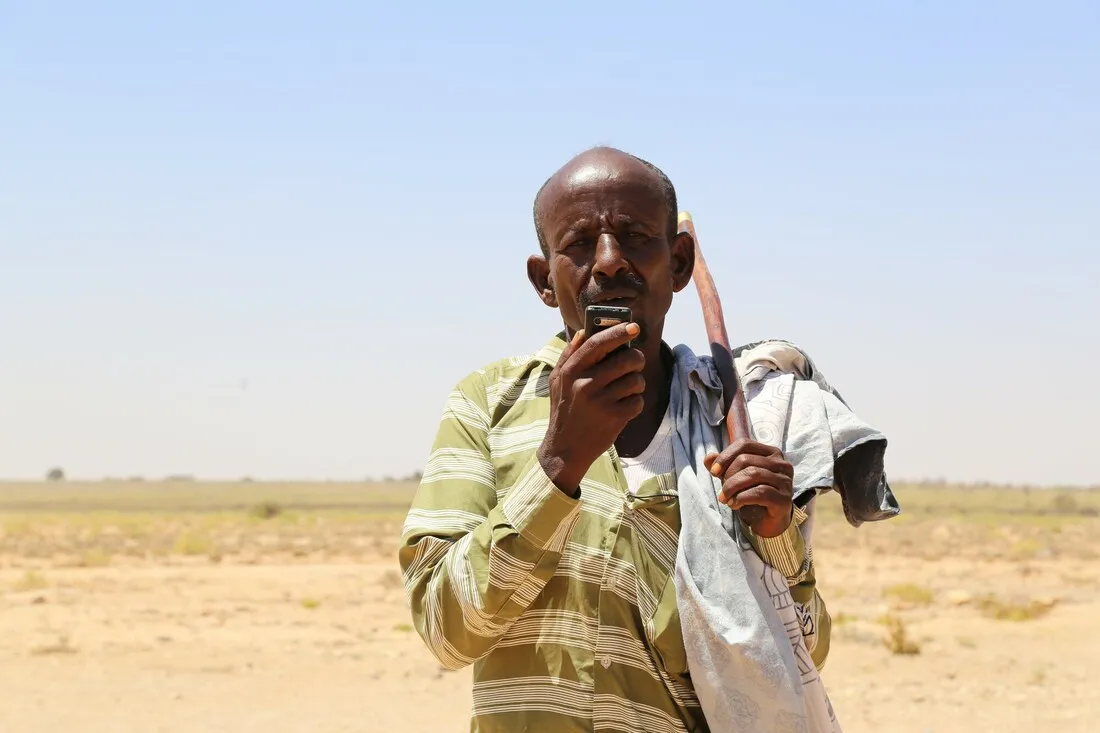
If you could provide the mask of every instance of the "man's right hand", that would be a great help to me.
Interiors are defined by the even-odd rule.
[[[611,446],[628,423],[643,411],[645,380],[642,372],[645,362],[642,352],[634,348],[611,353],[641,333],[636,323],[618,324],[587,339],[580,330],[566,347],[549,377],[550,413],[548,429],[537,455],[544,470],[557,487],[571,496],[576,495],[580,482],[593,462]]]

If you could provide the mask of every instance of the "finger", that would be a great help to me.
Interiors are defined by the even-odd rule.
[[[712,471],[712,465],[717,458],[719,457],[719,453],[708,453],[704,458],[704,466],[708,471]]]
[[[626,423],[638,416],[644,408],[644,397],[641,394],[629,396],[614,403],[608,408],[616,418]]]
[[[723,475],[727,477],[753,467],[764,469],[773,473],[782,474],[794,479],[794,467],[778,452],[767,456],[747,453],[742,453],[736,456],[726,467]]]
[[[720,501],[726,503],[730,500],[735,498],[742,492],[754,486],[765,485],[773,487],[788,497],[792,494],[792,480],[786,474],[776,473],[756,466],[752,466],[744,470],[734,473],[724,481],[720,495]]]
[[[591,377],[591,383],[594,389],[601,389],[625,375],[641,372],[645,365],[645,356],[639,349],[628,349],[623,351],[609,355],[586,372],[586,376]]]
[[[586,370],[601,360],[617,348],[626,344],[640,333],[640,327],[635,323],[631,322],[617,325],[595,334],[583,342],[577,349],[573,357],[570,368],[575,369],[579,372]]]
[[[789,504],[789,498],[785,496],[774,487],[767,485],[755,485],[741,492],[735,497],[726,502],[731,509],[739,510],[749,506],[759,506],[768,509],[780,509]]]
[[[575,332],[571,340],[567,343],[560,356],[557,362],[557,366],[564,366],[569,360],[584,341],[585,333],[583,329]]]
[[[733,459],[742,454],[759,455],[763,456],[770,455],[782,455],[781,451],[773,446],[742,438],[733,442],[723,450],[716,462],[710,469],[711,473],[716,476],[721,476],[726,472]]]
[[[644,393],[646,382],[644,377],[640,372],[632,371],[619,377],[602,388],[600,395],[612,403],[636,395],[640,395]]]

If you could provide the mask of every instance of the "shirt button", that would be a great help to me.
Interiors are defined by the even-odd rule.
[[[610,667],[612,662],[611,658],[608,656],[603,656],[600,661],[601,665],[606,669]]]

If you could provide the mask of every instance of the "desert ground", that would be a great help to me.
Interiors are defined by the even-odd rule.
[[[0,733],[109,733],[467,731],[470,672],[441,670],[412,629],[395,557],[402,517],[415,486],[401,483],[292,484],[107,481],[0,484]],[[979,731],[1083,733],[1096,730],[1100,693],[1093,667],[1100,654],[1095,624],[1100,612],[1100,491],[895,485],[904,513],[896,519],[855,529],[845,523],[836,495],[821,498],[814,536],[819,585],[835,621],[832,653],[822,674],[846,733]]]

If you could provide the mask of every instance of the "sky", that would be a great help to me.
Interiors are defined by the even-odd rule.
[[[890,478],[1098,485],[1100,306],[1100,4],[1093,2],[694,3],[62,2],[0,1],[0,478],[39,478],[54,465],[76,478],[187,473],[206,478],[351,479],[408,474],[424,465],[448,391],[467,373],[497,358],[534,351],[561,327],[556,313],[539,302],[525,276],[525,259],[537,249],[530,206],[540,183],[573,155],[595,144],[613,145],[658,164],[675,183],[682,208],[692,213],[736,343],[783,337],[803,347],[858,414],[887,435]],[[698,297],[690,287],[672,305],[665,340],[707,350]]]

